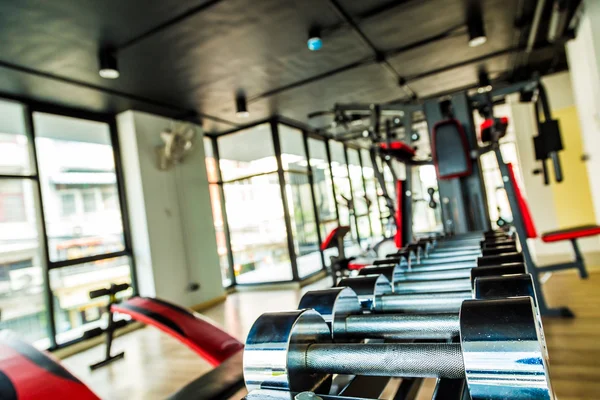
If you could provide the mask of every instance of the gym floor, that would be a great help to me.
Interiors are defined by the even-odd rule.
[[[211,366],[182,344],[151,326],[130,333],[116,339],[114,345],[114,352],[126,350],[125,359],[90,373],[88,365],[102,359],[104,347],[98,346],[63,360],[65,366],[94,390],[101,398],[115,400],[121,399],[138,400],[164,399],[189,382],[210,370]],[[600,392],[600,313],[600,268],[590,268],[590,279],[581,281],[575,271],[565,271],[553,274],[543,287],[550,305],[568,305],[578,316],[572,320],[543,320],[550,356],[550,370],[555,392],[560,400],[597,399]],[[202,313],[221,325],[234,336],[243,341],[255,319],[262,313],[295,308],[305,291],[332,286],[328,278],[298,290],[258,291],[234,293],[228,296],[227,301]],[[419,399],[429,399],[433,390],[433,379],[421,388]],[[235,398],[239,399],[244,395],[241,391]]]

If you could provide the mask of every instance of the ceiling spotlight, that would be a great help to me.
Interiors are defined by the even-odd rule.
[[[238,92],[236,96],[236,117],[242,118],[246,118],[250,116],[250,114],[248,111],[247,106],[247,102],[245,94],[242,92]]]
[[[371,135],[370,134],[369,130],[364,130],[362,132],[362,136],[365,138],[367,138]]]
[[[396,117],[393,121],[395,125],[399,125],[401,121],[400,122],[400,118]]]
[[[309,32],[309,36],[307,42],[307,46],[310,51],[317,51],[321,49],[323,45],[320,30],[319,28],[315,27],[311,28]]]
[[[467,23],[469,37],[469,41],[468,43],[470,47],[477,47],[483,45],[487,40],[482,12],[480,6],[478,2],[474,1],[471,5],[468,12]]]
[[[418,141],[420,139],[420,135],[417,131],[413,131],[411,134],[411,141],[414,142]]]
[[[487,72],[485,68],[481,68],[478,73],[478,85],[477,92],[480,94],[486,93],[491,91],[492,89],[492,85],[489,77]]]
[[[114,51],[110,49],[102,49],[99,54],[99,74],[102,78],[109,79],[117,79],[120,75],[117,64],[117,59]]]

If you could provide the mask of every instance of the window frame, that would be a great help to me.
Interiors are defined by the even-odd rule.
[[[83,336],[77,339],[57,345],[57,335],[55,315],[55,303],[53,297],[53,292],[50,286],[50,270],[124,256],[129,259],[131,282],[133,295],[137,295],[137,279],[127,205],[123,170],[115,116],[110,114],[96,113],[45,103],[0,97],[0,101],[16,103],[23,106],[23,117],[25,124],[25,134],[28,139],[28,149],[30,153],[31,172],[27,174],[0,174],[0,179],[32,180],[35,186],[33,195],[36,199],[35,210],[38,216],[39,242],[42,260],[43,287],[47,322],[47,333],[50,344],[48,350],[53,351],[84,340]],[[44,209],[44,198],[42,192],[39,172],[38,151],[33,116],[35,112],[98,122],[107,124],[109,131],[113,156],[115,164],[116,186],[116,194],[122,222],[123,229],[124,249],[121,251],[61,261],[51,261],[49,252],[48,239]],[[98,199],[98,193],[94,192],[96,207],[104,207],[104,202]],[[78,194],[74,193],[76,209],[79,200],[83,210],[83,198],[77,200]]]

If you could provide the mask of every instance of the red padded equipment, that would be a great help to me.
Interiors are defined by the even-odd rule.
[[[600,226],[594,225],[587,225],[583,226],[575,227],[543,233],[541,236],[542,241],[549,243],[566,240],[574,240],[579,238],[600,235]],[[513,165],[508,163],[509,178],[512,183],[515,190],[515,193],[525,227],[527,238],[537,238],[538,234],[533,221],[530,210],[527,203],[517,182]]]
[[[396,199],[397,201],[395,215],[397,227],[394,237],[394,243],[399,250],[403,245],[402,219],[403,217],[403,183],[401,180],[397,180],[396,185]]]
[[[541,239],[545,242],[553,242],[567,240],[571,240],[586,237],[600,235],[600,226],[594,225],[586,225],[567,229],[548,232],[542,234]]]
[[[503,117],[499,118],[490,118],[486,120],[480,124],[480,130],[479,134],[480,140],[484,143],[490,142],[492,139],[492,129],[497,121],[499,123],[495,128],[502,130],[498,138],[498,139],[506,135],[509,121],[507,117]]]
[[[417,151],[411,146],[403,142],[398,141],[394,141],[389,143],[389,144],[385,142],[380,144],[380,148],[383,152],[388,154],[396,158],[403,159],[410,159],[414,157]]]
[[[338,243],[337,238],[341,235],[342,239],[351,229],[347,226],[338,226],[331,231],[322,243],[320,247],[322,251],[331,248],[337,248]]]
[[[213,365],[217,366],[244,348],[243,344],[202,316],[189,310],[160,299],[144,297],[134,297],[124,302],[111,306],[112,311],[129,315],[134,319],[143,323],[154,326],[181,341]]]
[[[517,201],[519,208],[525,227],[527,238],[537,238],[538,234],[531,214],[530,210],[520,187],[517,181],[516,176],[513,165],[510,163],[506,163],[509,173],[509,178],[514,189]]]
[[[37,400],[37,399],[54,400],[74,399],[81,400],[101,400],[93,392],[67,370],[52,356],[42,352],[30,345],[17,339],[11,338],[0,338],[0,399]]]
[[[360,262],[349,262],[348,265],[348,269],[351,270],[360,270],[364,268],[372,265],[372,263],[362,262],[358,261]]]

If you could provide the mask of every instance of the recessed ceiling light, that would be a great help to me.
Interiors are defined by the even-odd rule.
[[[470,47],[475,47],[483,45],[487,42],[487,38],[480,4],[477,2],[472,2],[468,11],[467,24],[469,39],[468,43]]]
[[[100,51],[99,58],[99,74],[102,78],[109,79],[115,79],[119,78],[120,74],[118,69],[117,60],[113,50],[112,52],[110,49],[104,49]]]
[[[243,118],[247,118],[251,115],[250,114],[247,108],[247,103],[245,94],[242,92],[238,92],[236,96],[236,117]]]

